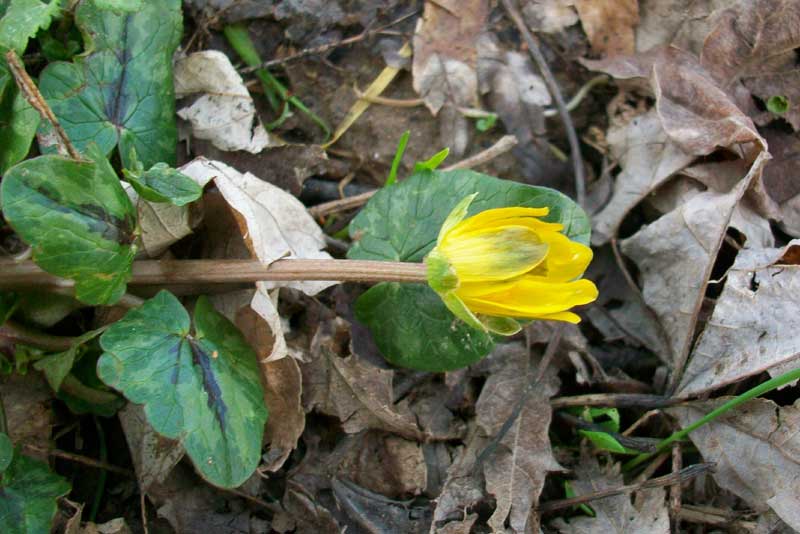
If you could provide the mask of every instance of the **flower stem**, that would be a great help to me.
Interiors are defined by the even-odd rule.
[[[291,281],[324,280],[347,282],[362,282],[373,283],[382,281],[420,283],[426,283],[426,266],[422,263],[321,259],[281,259],[267,265],[257,260],[146,260],[133,262],[131,285],[168,285],[217,284],[265,281]],[[27,286],[49,286],[63,287],[72,283],[46,272],[30,261],[18,262],[0,262],[0,289]]]

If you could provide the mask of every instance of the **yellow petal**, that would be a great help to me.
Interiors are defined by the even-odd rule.
[[[557,314],[568,310],[574,306],[585,304],[594,301],[598,294],[597,289],[593,282],[583,279],[572,282],[560,283],[550,283],[532,276],[523,276],[511,287],[499,292],[487,294],[477,297],[467,297],[456,291],[468,308],[475,313],[500,316],[536,318],[545,315]]]
[[[436,248],[452,267],[461,283],[502,280],[518,276],[531,270],[544,259],[548,251],[548,246],[540,240],[536,233],[527,228],[518,226],[494,227],[472,232],[454,239],[449,233]]]
[[[544,268],[546,272],[540,273],[535,271],[530,274],[545,276],[550,282],[568,282],[581,276],[587,268],[593,256],[591,248],[571,240],[559,232],[540,232],[539,236],[543,242],[547,243],[550,247],[546,260],[537,270]]]
[[[464,220],[450,232],[457,235],[491,226],[499,226],[509,225],[509,219],[532,218],[546,216],[549,212],[549,208],[534,208],[513,207],[509,208],[499,208],[486,210]]]

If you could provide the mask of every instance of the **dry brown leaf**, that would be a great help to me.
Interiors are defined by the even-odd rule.
[[[51,434],[53,422],[52,402],[53,396],[52,390],[40,373],[30,372],[24,375],[16,373],[0,378],[0,387],[5,414],[9,437],[16,446],[32,445],[39,450],[25,450],[25,454],[43,461],[48,461],[47,451],[51,448]]]
[[[488,13],[488,0],[466,0],[459,2],[426,1],[423,14],[417,26],[413,42],[414,53],[412,67],[414,89],[419,93],[429,110],[436,116],[445,106],[445,116],[442,124],[447,138],[442,140],[456,157],[464,153],[469,137],[469,125],[459,111],[459,107],[476,107],[478,100],[478,80],[476,72],[478,36],[483,32]]]
[[[415,418],[405,403],[394,403],[392,385],[393,371],[375,368],[352,355],[345,357],[340,356],[338,345],[350,326],[343,320],[338,318],[332,321],[322,321],[312,341],[310,353],[313,360],[301,365],[303,373],[303,403],[307,412],[316,409],[323,413],[338,417],[346,433],[356,433],[366,429],[383,429],[411,440],[425,441],[426,435],[417,425]]]
[[[611,154],[619,163],[622,170],[616,179],[612,196],[601,212],[593,217],[593,227],[592,240],[595,245],[604,244],[616,235],[618,227],[630,210],[649,194],[679,171],[691,163],[694,158],[668,137],[655,109],[645,114],[634,118],[624,126],[610,128],[607,137]]]
[[[800,508],[797,504],[800,500],[800,438],[800,404],[781,407],[768,399],[754,399],[692,432],[690,438],[700,451],[705,461],[716,463],[714,478],[720,486],[740,497],[757,511],[764,512],[770,508],[784,521],[796,530],[800,530]],[[712,401],[694,402],[668,409],[669,413],[677,418],[681,427],[686,427],[731,398],[720,398]]]
[[[387,498],[382,494],[372,492],[345,479],[334,478],[332,485],[333,492],[338,506],[356,526],[361,528],[370,533],[387,533],[422,534],[428,531],[431,521],[430,508],[426,506],[410,506],[407,501],[395,501]]]
[[[639,8],[640,22],[636,30],[636,52],[644,52],[656,47],[671,45],[699,56],[706,36],[709,32],[713,21],[712,15],[717,9],[726,8],[731,4],[731,0],[639,0]]]
[[[88,522],[79,530],[79,534],[132,534],[132,530],[128,526],[124,518],[116,518],[101,524],[97,524],[93,522]]]
[[[736,96],[741,108],[753,116],[760,125],[775,119],[777,115],[759,112],[752,103],[750,93],[765,102],[772,96],[785,96],[790,103],[789,111],[779,116],[789,121],[796,130],[800,125],[800,70],[797,66],[795,49],[800,47],[800,4],[795,0],[738,0],[729,9],[719,12],[714,18],[714,24],[705,40],[701,56],[702,63],[719,82],[723,89]]]
[[[128,403],[123,409],[119,411],[118,415],[128,446],[141,491],[146,492],[155,484],[160,484],[165,481],[175,466],[183,457],[185,452],[180,442],[165,438],[156,432],[147,421],[142,405]]]
[[[669,514],[665,502],[665,492],[661,487],[637,492],[635,503],[631,503],[630,494],[622,494],[591,501],[590,505],[596,513],[596,517],[572,517],[569,521],[559,518],[552,523],[562,534],[670,534]],[[601,468],[596,458],[583,454],[580,464],[574,469],[578,480],[570,482],[577,497],[621,486],[624,484],[618,463]]]
[[[487,492],[495,496],[496,508],[488,523],[496,531],[503,531],[507,519],[513,532],[524,533],[528,527],[534,530],[539,526],[535,524],[528,525],[532,507],[536,504],[548,472],[554,472],[563,470],[552,454],[548,433],[552,415],[548,399],[557,392],[559,385],[555,370],[551,368],[534,388],[513,425],[497,446],[496,450],[487,457],[483,467]],[[537,372],[528,352],[520,344],[498,345],[491,355],[496,367],[486,382],[476,405],[476,419],[480,428],[489,436],[496,435],[513,410],[522,392],[533,379]],[[536,516],[533,521],[539,522]]]
[[[622,56],[596,61],[582,61],[587,67],[605,72],[620,79],[644,78],[649,80],[656,99],[656,108],[666,134],[686,152],[698,156],[707,155],[719,148],[743,146],[735,151],[748,153],[746,159],[754,159],[754,154],[766,149],[766,144],[749,117],[742,112],[731,98],[691,54],[672,47],[667,47],[634,56]]]
[[[800,292],[800,271],[794,262],[782,258],[797,256],[800,251],[800,241],[794,241],[785,247],[778,249],[745,249],[740,252],[732,268],[728,271],[725,286],[717,301],[712,315],[698,340],[678,391],[679,396],[692,396],[733,383],[750,376],[767,371],[774,377],[795,368],[800,357],[800,341],[796,334],[800,327],[797,314],[797,296]]]
[[[679,376],[687,358],[700,309],[712,268],[735,207],[750,184],[760,173],[768,154],[762,152],[751,167],[750,171],[732,191],[723,194],[708,191],[697,195],[671,212],[639,230],[635,235],[621,242],[622,251],[637,264],[643,283],[643,294],[646,302],[659,318],[669,340],[674,372]]]
[[[800,154],[800,138],[795,134],[789,135],[779,131],[769,130],[765,134],[773,159],[768,162],[764,170],[763,177],[764,188],[771,202],[774,202],[776,213],[770,218],[777,219],[782,230],[794,237],[800,237],[800,181],[798,177],[798,154]]]
[[[576,0],[528,0],[522,3],[521,11],[524,18],[531,30],[536,32],[553,33],[559,32],[563,30],[567,27],[577,23],[579,19],[574,7]]]
[[[575,4],[580,20],[592,46],[593,51],[603,56],[608,57],[621,54],[632,54],[634,50],[634,30],[639,21],[638,0],[576,0]]]
[[[174,78],[176,98],[181,98],[199,93],[203,94],[189,106],[178,110],[178,116],[190,122],[193,135],[198,138],[210,140],[218,148],[229,151],[242,150],[256,154],[270,144],[269,136],[257,117],[254,103],[241,77],[231,63],[227,55],[219,51],[204,50],[176,60],[174,67]]]

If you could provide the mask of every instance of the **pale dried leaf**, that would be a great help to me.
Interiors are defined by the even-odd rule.
[[[592,240],[595,245],[604,244],[616,235],[618,227],[629,211],[648,195],[676,173],[691,163],[694,158],[668,137],[655,109],[645,114],[634,118],[624,126],[610,128],[607,137],[612,156],[618,161],[622,170],[615,180],[613,195],[602,211],[593,217],[593,229]]]
[[[459,111],[459,107],[476,107],[478,100],[478,80],[476,72],[478,36],[484,31],[484,25],[488,15],[488,2],[484,0],[467,0],[456,3],[455,8],[448,8],[446,3],[426,1],[422,18],[418,22],[413,42],[414,51],[412,69],[414,89],[419,93],[429,110],[436,116],[444,106],[448,108],[441,132],[442,140],[455,156],[463,155],[469,139],[469,125]]]
[[[199,158],[193,162],[192,172],[196,175],[211,176],[230,207],[234,210],[241,232],[250,251],[263,263],[269,264],[278,259],[287,258],[330,259],[330,255],[322,251],[325,246],[324,234],[302,204],[296,197],[249,173],[241,173],[221,162]],[[262,282],[267,289],[278,287],[291,287],[312,295],[336,283],[334,282],[309,281],[305,282]]]
[[[771,96],[785,96],[790,102],[790,109],[780,116],[790,122],[796,130],[800,125],[800,70],[797,66],[795,48],[800,47],[800,3],[794,0],[738,0],[729,9],[719,12],[714,18],[714,25],[705,40],[701,56],[702,63],[720,83],[722,88],[736,96],[741,108],[753,116],[762,125],[774,119],[777,115],[759,112],[752,103],[751,94],[766,102]]]
[[[80,534],[132,534],[131,530],[128,526],[124,518],[116,518],[101,524],[97,524],[92,522],[87,522],[79,531]]]
[[[564,470],[553,456],[548,433],[553,411],[549,407],[549,398],[557,392],[559,384],[555,370],[551,368],[531,392],[514,424],[500,442],[495,450],[486,460],[483,467],[487,491],[495,496],[496,508],[488,523],[496,531],[502,531],[507,520],[513,532],[524,533],[528,527],[529,515],[541,492],[547,473]],[[520,345],[498,345],[491,356],[503,364],[489,376],[476,405],[476,419],[478,424],[488,436],[496,435],[513,410],[523,391],[536,375],[536,367],[527,351]]]
[[[528,0],[521,5],[521,12],[526,22],[533,32],[556,33],[562,31],[567,27],[577,23],[579,19],[574,7],[576,0]]]
[[[800,530],[800,487],[797,482],[800,477],[800,404],[781,407],[768,399],[754,399],[692,432],[690,438],[700,451],[705,461],[716,463],[714,478],[721,487],[740,497],[757,511],[763,512],[770,508],[784,521],[795,530]],[[694,402],[668,409],[669,413],[678,419],[680,426],[686,427],[731,398],[721,398],[711,401]]]
[[[142,405],[129,403],[117,413],[126,439],[140,487],[143,492],[147,492],[154,484],[160,484],[164,482],[175,466],[183,458],[185,451],[179,442],[165,438],[156,432],[147,421]]]
[[[411,440],[425,441],[425,433],[420,430],[413,415],[405,403],[394,404],[392,385],[393,371],[374,367],[353,356],[342,357],[337,352],[337,342],[348,328],[348,323],[338,318],[332,321],[325,321],[321,323],[311,345],[312,361],[301,366],[303,373],[303,403],[307,412],[315,409],[326,414],[338,417],[346,433],[356,433],[366,429],[383,429]]]
[[[730,0],[639,0],[639,9],[640,21],[636,31],[636,52],[644,52],[656,47],[671,45],[699,56],[706,36],[710,31],[713,20],[712,14],[718,9],[730,7]]]
[[[593,51],[601,55],[608,57],[621,54],[632,54],[634,50],[634,30],[639,21],[638,0],[576,0],[575,4],[580,20],[592,46]]]
[[[670,534],[669,514],[665,502],[665,492],[661,487],[637,492],[635,503],[632,504],[630,494],[625,493],[591,501],[590,505],[597,515],[593,518],[581,516],[570,518],[569,522],[559,518],[552,523],[562,534]],[[574,469],[578,480],[570,482],[577,497],[621,486],[624,484],[618,464],[601,468],[596,458],[583,454],[580,464]]]
[[[218,148],[229,151],[242,150],[257,154],[271,143],[266,131],[257,118],[254,102],[237,71],[232,65],[228,56],[221,52],[207,49],[179,59],[174,64],[174,78],[176,97],[181,98],[196,94],[202,94],[191,105],[178,111],[178,116],[191,122],[193,136],[203,139],[208,139]]]
[[[794,262],[782,259],[788,256],[797,256],[800,245],[800,241],[793,241],[783,249],[742,249],[728,273],[724,289],[718,298],[712,315],[698,340],[678,391],[679,396],[692,396],[736,382],[750,376],[766,371],[775,376],[796,367],[800,352],[800,341],[796,334],[800,326],[797,315],[797,296],[800,292],[800,271]]]
[[[298,440],[302,434],[305,427],[305,413],[303,409],[301,400],[302,392],[302,377],[297,361],[292,358],[285,358],[275,361],[261,363],[261,368],[266,380],[265,389],[266,404],[269,408],[271,420],[276,423],[267,425],[265,439],[269,446],[269,450],[265,458],[267,462],[265,468],[269,471],[277,471],[283,464],[297,445]]]
[[[673,211],[644,227],[631,237],[621,242],[622,251],[637,264],[643,281],[643,293],[645,301],[659,318],[669,340],[674,371],[680,374],[687,357],[700,308],[715,259],[734,209],[748,186],[759,173],[768,154],[762,153],[751,167],[750,171],[732,191],[722,194],[710,191],[699,194]]]

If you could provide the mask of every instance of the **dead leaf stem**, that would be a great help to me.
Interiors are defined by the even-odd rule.
[[[581,207],[585,207],[585,181],[582,156],[576,132],[560,89],[539,47],[537,38],[532,34],[523,20],[520,13],[511,0],[502,0],[503,6],[525,40],[530,54],[539,69],[554,100],[565,129],[570,147],[571,157],[573,163],[576,195],[576,201]]]
[[[55,116],[53,112],[40,92],[32,79],[28,74],[16,53],[12,50],[7,52],[5,56],[10,69],[19,88],[25,98],[32,107],[47,121],[52,125],[58,139],[59,144],[72,159],[79,160],[83,159],[72,143]]]

